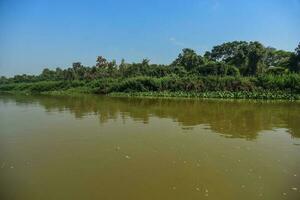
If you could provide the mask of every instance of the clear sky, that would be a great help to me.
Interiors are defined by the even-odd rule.
[[[23,73],[32,74],[37,74],[45,67],[53,68],[58,67],[66,68],[73,62],[80,61],[85,65],[94,65],[97,54],[110,59],[115,59],[119,61],[123,58],[129,62],[136,62],[146,58],[150,59],[152,63],[169,63],[177,56],[181,49],[187,47],[195,49],[199,53],[210,50],[212,46],[228,41],[237,40],[257,40],[268,46],[292,51],[300,41],[300,0],[84,0],[80,1],[72,0],[0,0],[0,75],[10,76]]]

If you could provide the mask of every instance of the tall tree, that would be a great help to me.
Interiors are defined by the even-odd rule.
[[[248,75],[254,75],[263,73],[266,68],[266,67],[263,61],[266,54],[266,51],[263,45],[258,42],[250,42],[249,47],[248,57],[247,70],[246,69]]]
[[[277,67],[288,68],[289,66],[289,60],[293,53],[288,51],[280,50],[276,50],[275,48],[267,47],[266,50],[266,56],[264,61],[267,66],[268,67],[272,66]]]
[[[248,43],[244,41],[232,41],[234,42],[229,42],[221,44],[214,47],[213,48],[210,54],[210,58],[215,61],[222,61],[228,64],[233,65],[239,67],[241,67],[245,65],[247,59],[248,49]]]
[[[96,60],[96,67],[101,68],[106,68],[108,66],[108,62],[107,61],[104,57],[100,56],[98,56]]]
[[[300,72],[300,43],[299,43],[296,49],[295,50],[295,51],[290,58],[289,67],[290,71],[295,72]]]
[[[190,71],[200,65],[204,63],[203,58],[199,55],[194,51],[194,50],[186,48],[181,51],[183,52],[179,54],[177,58],[171,65],[176,66],[182,66],[188,71]]]
[[[74,62],[72,65],[75,75],[75,79],[83,80],[85,75],[85,71],[86,71],[84,66],[82,66],[81,62]]]

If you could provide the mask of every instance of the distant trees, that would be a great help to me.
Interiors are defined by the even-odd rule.
[[[230,74],[233,75],[241,74],[245,76],[252,76],[264,73],[268,67],[266,60],[267,56],[267,49],[261,43],[257,42],[234,41],[221,44],[214,47],[211,52],[206,52],[203,57],[196,54],[194,50],[188,49],[183,49],[183,51],[178,57],[171,65],[183,66],[187,71],[193,71],[193,70],[205,75],[228,75],[226,69],[230,67]],[[273,58],[268,62],[277,62],[276,58],[272,53]]]
[[[289,66],[289,60],[293,53],[281,50],[277,50],[273,48],[268,47],[267,49],[266,47],[266,57],[264,62],[265,62],[267,66],[281,67],[288,68]]]
[[[289,67],[290,71],[295,72],[300,72],[300,43],[299,43],[296,49],[295,48],[295,52],[291,55],[289,62]]]
[[[81,64],[81,62],[74,62],[72,65],[73,72],[72,73],[74,77],[73,77],[74,79],[83,80],[85,71],[85,69]]]
[[[251,75],[262,74],[265,70],[267,66],[265,65],[264,60],[264,59],[266,55],[266,50],[263,45],[258,42],[250,42],[248,45],[248,52],[247,57],[245,75]]]
[[[266,67],[265,62],[264,64],[264,59],[266,55],[266,49],[263,45],[258,42],[232,41],[234,42],[229,42],[218,45],[214,47],[211,52],[206,52],[205,57],[209,60],[217,61],[219,62],[223,62],[229,65],[234,66],[239,69],[242,75],[255,75],[263,72]]]
[[[41,78],[47,80],[55,80],[55,72],[49,69],[50,68],[47,68],[43,69],[43,70],[41,74]]]
[[[206,52],[205,57],[210,60],[217,61],[222,61],[230,65],[233,65],[239,68],[243,67],[246,64],[247,60],[248,51],[249,51],[248,47],[248,43],[244,41],[232,41],[234,42],[229,42],[218,45],[214,47],[213,48],[211,52]]]
[[[106,68],[108,66],[108,62],[107,61],[104,57],[100,56],[98,56],[96,60],[96,67],[101,68]]]
[[[204,62],[202,56],[198,55],[197,55],[195,51],[191,49],[186,48],[182,50],[182,54],[181,52],[176,59],[176,60],[173,61],[172,66],[181,66],[185,68],[188,71],[192,70],[198,66],[205,63]]]
[[[97,56],[95,66],[84,66],[79,62],[74,62],[71,67],[65,69],[57,68],[53,70],[45,68],[40,75],[17,75],[12,78],[0,77],[0,84],[12,82],[28,82],[66,80],[70,81],[77,80],[88,81],[96,79],[109,78],[126,78],[142,76],[149,77],[177,77],[200,76],[256,76],[268,74],[280,75],[290,73],[300,73],[300,42],[294,52],[279,50],[271,47],[267,47],[256,41],[252,42],[240,41],[233,41],[214,46],[211,51],[207,51],[203,56],[198,54],[193,49],[185,48],[170,65],[152,64],[149,59],[144,59],[140,62],[136,63],[127,63],[123,58],[119,65],[115,60],[110,61],[102,56]]]
[[[8,83],[8,79],[4,76],[1,76],[0,79],[0,84],[4,84]]]

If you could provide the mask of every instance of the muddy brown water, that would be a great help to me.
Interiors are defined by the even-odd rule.
[[[251,101],[174,99],[124,98],[93,96],[61,97],[9,95],[0,95],[0,200],[79,200],[83,199],[124,200],[168,200],[195,199],[230,200],[241,199],[245,200],[266,199],[278,200],[285,199],[300,200],[300,103],[281,101]]]

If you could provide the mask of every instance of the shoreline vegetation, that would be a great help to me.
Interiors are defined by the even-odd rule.
[[[9,78],[1,76],[0,81],[0,92],[33,94],[32,93],[59,95],[86,94],[99,94],[113,96],[174,97],[195,98],[254,99],[277,99],[300,100],[300,43],[294,52],[279,50],[269,47],[265,47],[258,42],[233,41],[216,46],[210,51],[202,55],[198,55],[193,49],[183,49],[176,59],[169,65],[151,64],[148,59],[144,59],[139,63],[126,63],[123,59],[119,65],[114,61],[108,61],[102,56],[97,57],[96,65],[91,67],[84,66],[79,62],[73,63],[72,67],[65,69],[57,68],[53,70],[46,68],[38,75],[19,75]]]
[[[234,77],[201,77],[206,81],[204,85],[202,80],[189,80],[175,79],[171,77],[166,82],[166,78],[136,77],[132,79],[115,80],[77,81],[43,81],[31,83],[13,83],[0,85],[0,92],[5,93],[30,94],[61,95],[95,94],[97,94],[118,97],[172,97],[195,98],[210,98],[233,99],[275,99],[300,100],[300,95],[299,91],[300,83],[300,75],[296,74],[289,74],[291,75],[277,76],[250,77],[250,82],[247,76],[248,82],[244,80],[245,82]],[[296,79],[294,87],[289,86],[290,80]],[[200,84],[209,90],[198,89],[194,89]],[[262,82],[259,78],[263,78]],[[164,87],[164,84],[169,85]],[[167,83],[171,81],[170,85]]]

